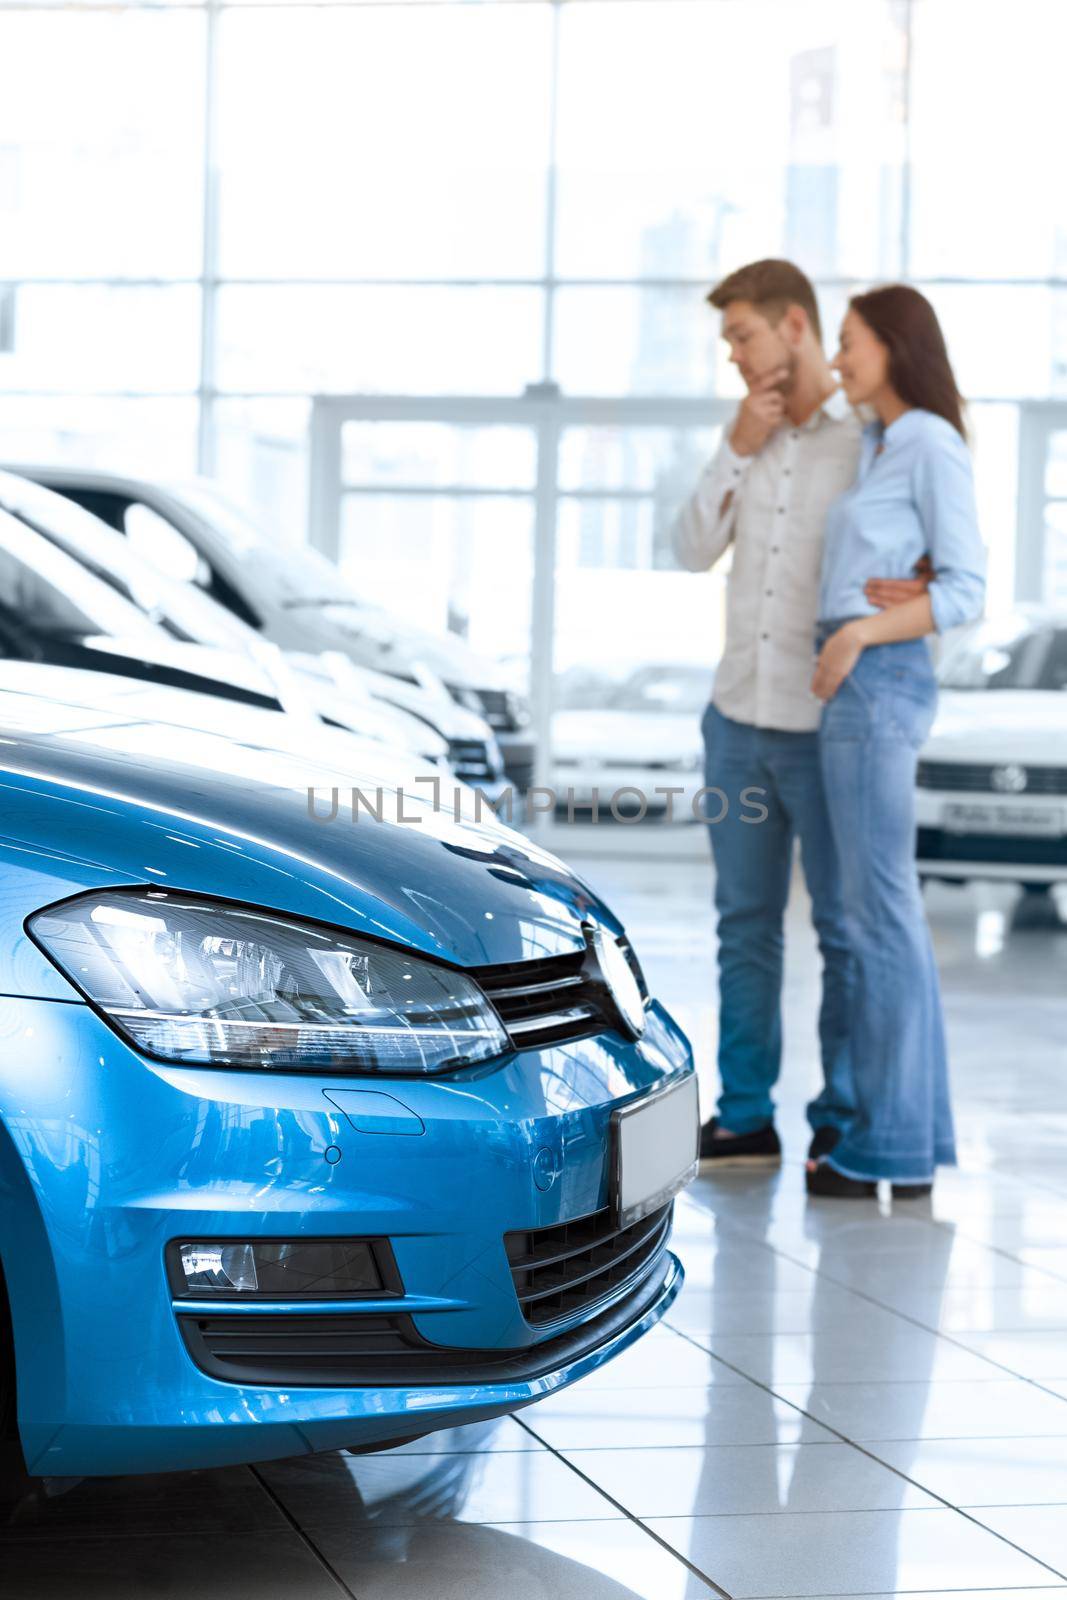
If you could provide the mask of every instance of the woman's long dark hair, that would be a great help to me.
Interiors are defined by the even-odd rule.
[[[924,409],[944,418],[966,439],[962,399],[956,383],[940,324],[931,303],[917,290],[904,284],[892,284],[852,297],[849,303],[888,351],[888,379],[896,393],[907,405]]]

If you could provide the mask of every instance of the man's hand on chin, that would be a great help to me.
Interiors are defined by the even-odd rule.
[[[785,415],[785,402],[782,387],[789,377],[789,367],[782,365],[754,380],[745,399],[740,406],[730,434],[730,446],[739,456],[750,456],[758,453],[773,433],[783,422]]]
[[[934,577],[934,571],[929,557],[924,555],[915,566],[915,577],[908,579],[872,579],[865,586],[864,592],[867,601],[881,611],[917,598],[925,593]]]

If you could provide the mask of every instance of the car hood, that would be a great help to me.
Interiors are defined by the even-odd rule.
[[[492,747],[495,736],[485,719],[455,702],[442,685],[435,691],[419,683],[358,665],[342,651],[330,652],[325,642],[321,653],[302,650],[287,650],[284,657],[308,684],[333,685],[343,693],[347,675],[338,672],[337,655],[341,656],[354,675],[353,682],[374,703],[413,717],[447,741],[460,739],[481,741]]]
[[[5,791],[0,845],[5,861],[0,930],[15,985],[30,983],[19,992],[57,992],[27,949],[21,921],[40,906],[87,888],[152,883],[307,917],[403,944],[466,966],[531,959],[583,948],[583,923],[600,921],[619,933],[621,927],[593,893],[558,860],[496,821],[456,823],[450,810],[433,810],[427,790],[403,794],[398,811],[393,787],[382,783],[382,822],[361,809],[358,822],[351,818],[352,774],[327,775],[238,752],[227,769],[218,762],[229,741],[128,720],[103,726],[87,712],[41,700],[40,732],[9,709],[13,696],[0,696],[0,783]],[[359,788],[376,803],[375,773],[363,772]]]
[[[951,761],[1067,765],[1067,693],[1033,690],[997,690],[989,691],[942,691],[938,716],[922,755],[927,759]]]
[[[320,647],[352,652],[357,662],[387,673],[405,672],[422,665],[447,684],[479,689],[508,687],[506,676],[496,664],[479,654],[457,636],[431,633],[376,609],[339,600],[323,607],[289,600],[284,613],[291,624],[298,624],[320,641]]]
[[[287,662],[287,669],[293,673],[298,693],[304,696],[318,716],[366,738],[417,753],[427,759],[440,760],[448,755],[448,742],[436,727],[395,704],[373,699],[369,694],[351,693],[337,687],[318,673],[307,670],[299,661]]]
[[[396,743],[385,743],[378,731],[357,732],[349,727],[329,727],[309,711],[305,716],[247,704],[215,695],[112,673],[41,663],[0,661],[0,703],[4,720],[23,731],[57,731],[69,728],[142,728],[145,754],[170,741],[193,741],[196,736],[213,743],[213,760],[224,766],[229,759],[248,761],[253,750],[297,759],[315,768],[375,776],[396,783],[439,772],[436,749],[427,755]],[[221,748],[221,740],[229,741],[231,751]]]
[[[204,680],[207,694],[216,686],[219,693],[235,688],[239,693],[250,692],[277,699],[277,690],[261,666],[249,657],[236,652],[169,637],[163,630],[146,624],[145,630],[134,635],[90,635],[78,640],[85,649],[106,656],[116,656],[196,676]]]
[[[675,762],[698,758],[702,750],[699,717],[691,713],[681,715],[613,710],[560,711],[553,718],[553,749],[557,759],[578,760],[611,760],[623,765],[659,760]]]
[[[412,715],[398,703],[372,698],[356,699],[338,690],[329,680],[286,660],[279,651],[277,674],[272,675],[266,650],[263,659],[189,642],[168,639],[164,634],[132,637],[91,636],[81,641],[87,651],[188,675],[203,681],[203,689],[196,692],[242,707],[241,693],[253,692],[292,709],[292,703],[299,701],[309,723],[323,717],[355,736],[406,750],[426,759],[437,759],[447,755],[448,742],[436,725]]]

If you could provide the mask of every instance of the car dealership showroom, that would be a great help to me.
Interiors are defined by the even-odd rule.
[[[1067,1594],[1067,193],[1062,112],[1067,0],[0,0],[0,1405],[0,1600],[766,1600]]]

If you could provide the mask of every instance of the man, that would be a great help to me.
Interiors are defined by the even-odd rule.
[[[829,504],[855,481],[862,426],[840,394],[822,348],[819,312],[812,284],[791,262],[770,259],[755,262],[726,277],[706,298],[722,315],[721,331],[748,392],[724,441],[672,528],[676,556],[688,570],[707,571],[733,546],[727,594],[725,647],[703,723],[708,783],[728,797],[726,815],[710,826],[719,940],[721,1093],[715,1117],[702,1129],[701,1155],[706,1167],[777,1163],[781,1157],[771,1093],[780,1071],[784,918],[796,838],[824,968],[819,1028],[824,1086],[808,1108],[812,1159],[830,1152],[853,1110],[849,1042],[850,1002],[855,974],[842,914],[837,865],[822,785],[817,744],[820,703],[810,691],[824,521]],[[867,597],[881,606],[921,593],[925,579],[871,585]],[[753,820],[754,799],[767,809],[765,819]],[[744,804],[745,789],[764,791]]]

